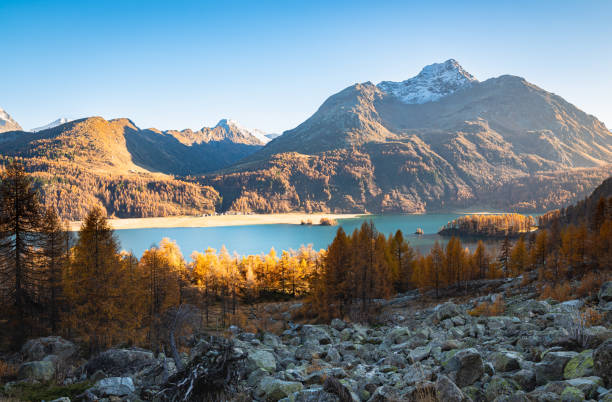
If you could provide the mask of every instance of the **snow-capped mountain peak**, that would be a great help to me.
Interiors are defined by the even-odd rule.
[[[435,63],[424,67],[418,75],[402,82],[384,81],[376,86],[383,91],[393,95],[403,102],[409,104],[421,104],[438,100],[457,91],[479,81],[469,73],[463,69],[461,65],[454,59],[450,59],[442,63]]]
[[[260,130],[256,129],[248,129],[239,124],[237,121],[230,119],[221,119],[215,127],[220,127],[228,131],[232,131],[233,130],[239,132],[245,136],[252,136],[256,138],[260,141],[265,144],[270,141],[270,138],[266,137],[265,133]]]
[[[66,123],[69,121],[67,118],[62,117],[46,125],[40,127],[34,128],[29,131],[34,132],[36,132],[45,130],[53,128]]]
[[[10,119],[10,116],[4,109],[0,108],[0,120],[6,121],[6,120]]]
[[[0,109],[0,132],[12,131],[17,130],[21,130],[20,126],[6,111],[1,108]]]

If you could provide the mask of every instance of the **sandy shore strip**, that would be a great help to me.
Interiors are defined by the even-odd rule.
[[[241,215],[226,215],[204,216],[200,217],[190,216],[161,217],[155,218],[140,218],[110,219],[109,222],[114,230],[131,229],[163,228],[198,227],[244,226],[249,225],[280,224],[290,224],[299,225],[303,221],[311,221],[313,225],[318,225],[321,218],[340,219],[354,218],[364,216],[363,214],[338,214],[316,213],[311,214],[303,213],[286,213],[282,214],[263,214]],[[81,221],[71,221],[70,226],[71,230],[78,231],[81,225]]]

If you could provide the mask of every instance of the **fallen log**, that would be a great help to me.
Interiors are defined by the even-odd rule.
[[[206,342],[199,355],[194,358],[189,365],[169,378],[156,395],[159,399],[174,402],[182,401],[187,402],[195,402],[215,400],[222,400],[222,396],[236,393],[238,382],[245,376],[245,360],[248,354],[234,347],[233,341],[223,338],[211,336],[199,342]]]

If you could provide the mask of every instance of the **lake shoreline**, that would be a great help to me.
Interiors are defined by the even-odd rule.
[[[322,217],[334,220],[356,218],[368,215],[366,214],[350,214],[316,213],[311,214],[305,213],[285,213],[281,214],[262,214],[240,215],[223,215],[203,216],[199,217],[193,216],[185,216],[138,218],[108,219],[113,230],[138,229],[183,228],[223,227],[234,226],[281,224],[300,225],[302,222],[311,221],[313,225],[318,225]],[[81,221],[71,221],[69,224],[71,231],[78,231],[81,225]]]

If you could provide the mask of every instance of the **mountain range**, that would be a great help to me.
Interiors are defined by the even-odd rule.
[[[11,131],[0,134],[0,161],[5,163],[18,157],[37,179],[45,204],[56,206],[62,216],[72,219],[80,219],[93,204],[104,207],[111,216],[123,217],[136,216],[158,216],[207,213],[215,211],[220,195],[212,188],[185,181],[184,176],[204,173],[229,165],[262,148],[265,140],[230,120],[222,120],[214,127],[205,127],[199,130],[171,130],[141,129],[128,119],[105,120],[99,116],[67,122],[37,131]]]
[[[138,128],[128,119],[105,120],[101,118],[90,118],[66,123],[33,133],[14,131],[0,135],[0,154],[4,157],[20,157],[27,161],[43,160],[47,163],[77,163],[80,169],[106,177],[154,178],[206,190],[207,208],[248,212],[284,212],[292,210],[354,212],[399,212],[414,213],[472,208],[492,208],[508,210],[544,210],[569,204],[584,196],[612,172],[612,135],[603,123],[563,99],[519,77],[508,75],[479,81],[453,59],[425,67],[417,76],[401,82],[384,81],[376,85],[369,82],[355,84],[329,97],[311,117],[297,127],[274,138],[256,130],[249,130],[230,120],[222,120],[214,127],[197,130],[165,131]],[[185,212],[199,209],[198,203],[185,199],[177,201],[171,211]],[[127,211],[100,201],[118,216],[139,216],[153,212]],[[63,213],[73,218],[82,212]],[[184,211],[180,205],[192,205]]]

